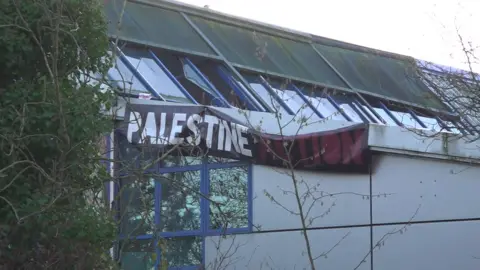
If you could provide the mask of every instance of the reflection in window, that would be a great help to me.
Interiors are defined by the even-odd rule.
[[[116,65],[109,70],[108,73],[109,77],[114,81],[114,85],[116,85],[126,93],[131,94],[146,93],[150,93],[146,87],[141,82],[131,71],[118,56],[115,61]]]
[[[181,61],[182,63],[185,77],[193,83],[195,84],[206,92],[213,96],[215,96],[214,92],[213,91],[194,69],[192,68],[190,64],[186,63],[183,59]]]
[[[123,51],[127,59],[149,84],[152,88],[168,101],[173,101],[185,103],[192,103],[178,87],[168,76],[155,61],[151,56],[148,51],[144,50],[132,49],[126,48],[121,51]]]
[[[285,90],[280,90],[272,87],[272,90],[278,95],[280,99],[284,101],[287,106],[293,111],[294,115],[299,115],[306,118],[307,119],[311,119],[309,118],[318,116],[315,113],[295,91],[284,89]]]
[[[197,57],[189,57],[189,59],[195,66],[205,77],[213,86],[227,101],[231,106],[242,109],[257,110],[248,104],[251,103],[244,97],[247,96],[250,98],[249,91],[242,91],[235,87],[235,83],[236,79],[235,76],[225,69],[223,65],[214,60]]]
[[[371,119],[372,119],[378,124],[383,124],[383,122],[375,116],[373,112],[370,112],[372,111],[368,108],[369,107],[365,105],[361,105],[364,110],[365,114],[366,112],[370,118]],[[392,119],[391,119],[392,121],[394,120]]]
[[[121,180],[123,183],[120,191],[121,223],[121,233],[125,236],[134,236],[152,234],[155,222],[155,188],[154,179],[145,175],[141,176],[136,176],[132,175]]]
[[[243,91],[255,104],[258,108],[266,109],[263,107],[265,106],[261,104],[244,85],[243,83],[236,79],[235,80],[236,83]]]
[[[409,128],[421,129],[423,128],[417,120],[409,113],[402,112],[398,111],[390,110],[390,111],[399,122],[403,124],[404,127]]]
[[[234,162],[238,162],[239,160],[232,159],[228,158],[218,157],[212,156],[208,156],[207,158],[207,162],[210,163],[225,163]]]
[[[245,167],[238,167],[234,168],[212,169],[209,171],[210,179],[210,200],[214,201],[210,203],[210,223],[211,229],[237,228],[248,227],[248,221],[248,169]]]
[[[158,226],[159,231],[168,232],[191,230],[200,230],[200,200],[201,196],[199,195],[200,189],[200,171],[186,171],[184,172],[178,172],[163,174],[160,180],[161,186],[161,210],[160,223]]]
[[[151,148],[138,145],[133,145],[128,142],[125,136],[116,133],[114,143],[115,141],[115,147],[116,161],[115,166],[117,171],[121,174],[126,173],[130,173],[134,171],[138,171],[142,169],[148,170],[155,169],[156,165],[155,162],[157,158],[158,152],[153,150]]]
[[[353,122],[362,123],[364,122],[358,113],[352,108],[350,104],[344,103],[343,104],[339,104],[339,107],[342,109],[345,114],[349,116],[349,117]]]
[[[182,55],[178,55],[168,51],[158,50],[154,50],[156,56],[165,66],[184,88],[193,98],[197,102],[204,105],[211,105],[215,104],[218,106],[225,106],[223,101],[199,74]]]
[[[453,122],[447,121],[443,121],[448,129],[450,130],[450,132],[457,134],[461,134],[460,130],[459,130]]]
[[[155,251],[154,246],[153,240],[141,240],[121,241],[119,245],[120,260],[121,268],[123,270],[129,270],[146,269],[151,270],[155,269],[156,262],[157,256]]]
[[[169,267],[174,269],[177,267],[193,266],[197,266],[201,265],[202,261],[202,237],[181,237],[165,239],[165,238],[159,240],[159,244],[160,250],[162,257],[162,262],[166,262]]]
[[[200,156],[192,156],[174,155],[176,156],[171,155],[166,157],[162,160],[162,166],[165,167],[181,167],[185,166],[198,165],[202,163],[202,157]]]
[[[417,116],[421,122],[422,121],[426,126],[426,129],[434,131],[438,131],[437,132],[442,130],[442,128],[441,126],[436,119],[430,117],[426,117],[418,115]]]
[[[328,99],[326,93],[322,91],[307,90],[307,88],[300,86],[300,89],[305,93],[308,100],[316,110],[318,110],[323,117],[329,119],[337,120],[346,121],[345,117],[341,113]]]
[[[254,91],[256,91],[259,96],[267,105],[271,107],[282,116],[289,115],[289,114],[275,98],[268,91],[262,84],[256,83],[250,83],[250,85]]]
[[[398,126],[394,119],[382,108],[372,106],[372,107],[379,116],[384,120],[385,120],[386,124],[392,126]]]

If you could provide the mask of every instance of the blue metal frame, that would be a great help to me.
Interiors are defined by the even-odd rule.
[[[391,119],[393,119],[396,124],[401,127],[404,127],[403,123],[398,120],[391,112],[383,103],[379,101],[379,104],[382,109],[386,112]]]
[[[436,119],[441,128],[447,130],[447,131],[451,131],[449,127],[443,122],[443,120],[437,116],[435,116],[434,119]]]
[[[378,119],[376,119],[376,116],[372,113],[367,111],[360,102],[355,97],[354,100],[351,102],[356,105],[361,112],[365,115],[365,117],[371,121],[371,122],[379,124],[383,124],[383,120],[384,121],[382,118]],[[368,110],[370,110],[368,107],[367,105]],[[380,122],[380,123],[378,122],[379,120]]]
[[[370,123],[370,121],[368,115],[367,116],[356,102],[355,104],[355,99],[354,99],[350,102],[343,103],[350,105],[350,106],[353,110],[361,119],[364,123]]]
[[[289,86],[299,95],[306,104],[308,104],[311,109],[321,118],[325,118],[317,109],[308,99],[301,89],[300,89],[293,83],[292,82]]]
[[[200,228],[197,230],[189,230],[169,232],[160,232],[152,234],[138,235],[130,239],[143,240],[155,239],[156,265],[157,267],[161,262],[161,252],[157,245],[157,237],[166,238],[175,238],[193,236],[202,238],[202,264],[205,265],[205,247],[206,236],[216,236],[226,234],[231,234],[248,233],[252,231],[253,227],[253,199],[252,172],[253,166],[249,163],[240,161],[223,163],[208,163],[207,158],[203,158],[202,163],[203,164],[173,167],[163,167],[157,166],[155,170],[159,174],[178,172],[195,171],[200,171],[200,192],[203,194],[209,194],[210,184],[209,171],[212,169],[221,169],[230,168],[247,167],[247,204],[248,226],[243,228],[232,228],[213,230],[209,228],[210,224],[209,207],[209,201],[203,197],[200,198]],[[155,200],[154,207],[155,215],[154,219],[156,224],[160,224],[161,220],[161,185],[160,181],[155,180]],[[170,267],[167,269],[179,269],[183,270],[192,269],[197,269],[198,266],[185,266],[181,267]],[[118,238],[120,240],[126,239],[125,236],[120,234]],[[121,186],[115,192],[117,195]],[[145,171],[145,173],[150,173],[153,171]]]
[[[275,92],[268,82],[260,75],[258,77],[260,78],[262,86],[267,90],[267,91],[290,115],[295,115],[295,114],[289,107]],[[271,112],[274,113],[273,109]]]
[[[266,111],[261,104],[256,101],[252,95],[248,93],[244,93],[245,91],[238,85],[237,81],[233,79],[231,74],[228,74],[228,70],[227,72],[221,65],[217,65],[217,72],[222,79],[234,90],[236,94],[240,96],[241,99],[247,103],[249,109],[257,111],[265,112]]]
[[[198,103],[183,86],[173,75],[163,63],[155,54],[154,52],[149,49],[148,51],[152,57],[155,62],[163,71],[173,82],[180,90],[185,96],[195,104],[199,104]]]
[[[111,144],[111,134],[107,134],[106,136],[105,134],[105,152],[104,156],[107,160],[104,162],[103,162],[106,168],[108,175],[110,175],[111,168],[110,153],[110,152],[112,148],[110,144]],[[109,208],[113,207],[110,205],[110,181],[109,181],[104,184],[104,186],[106,194],[106,203],[108,203]]]
[[[192,69],[202,80],[211,90],[215,95],[211,95],[214,99],[214,101],[217,106],[230,108],[232,107],[229,103],[223,96],[216,88],[204,75],[190,60],[187,56],[182,58],[188,66],[192,68]],[[221,101],[222,102],[224,103],[222,105]]]
[[[330,95],[326,94],[326,97],[329,102],[337,109],[347,121],[353,122],[353,121],[348,114],[347,115],[339,105]]]
[[[138,72],[138,71],[126,57],[124,53],[117,47],[115,47],[120,57],[120,59],[127,67],[132,73],[142,84],[152,95],[164,101],[166,101],[166,99],[157,92],[148,82],[143,76],[142,74]]]
[[[427,127],[423,121],[422,122],[420,118],[418,118],[418,117],[415,113],[415,112],[410,109],[408,109],[408,113],[410,113],[415,120],[423,127],[421,128],[427,128]]]

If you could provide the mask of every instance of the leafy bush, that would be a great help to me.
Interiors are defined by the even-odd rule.
[[[108,174],[100,162],[103,154],[98,146],[98,139],[111,130],[111,120],[100,112],[102,108],[108,108],[111,94],[100,90],[99,83],[90,79],[84,74],[104,74],[108,68],[108,39],[106,35],[106,24],[102,11],[101,2],[97,0],[0,0],[0,269],[111,269],[113,264],[108,252],[115,237],[115,224],[110,213],[103,203],[93,199],[93,195],[101,193],[104,181],[108,180]]]

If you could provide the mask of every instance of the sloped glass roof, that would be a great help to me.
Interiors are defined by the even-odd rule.
[[[356,90],[398,101],[443,111],[451,111],[417,76],[415,63],[407,58],[392,57],[357,46],[313,36],[300,38],[292,36],[287,38],[266,28],[256,31],[256,26],[249,23],[238,22],[234,25],[213,14],[198,15],[205,11],[195,11],[195,16],[181,9],[186,15],[182,14],[174,8],[165,8],[127,1],[120,29],[116,29],[119,16],[125,0],[107,0],[105,9],[109,23],[109,34],[123,40],[148,46],[174,50],[218,59],[216,52],[221,53],[233,66],[243,69],[342,90],[350,88],[349,84]],[[209,42],[216,48],[209,47]],[[189,20],[183,17],[188,16]]]
[[[421,82],[416,73],[416,67],[414,63],[379,55],[318,44],[314,45],[322,54],[354,88],[368,92],[423,106],[440,110],[448,110],[426,85]]]
[[[127,2],[120,29],[117,31],[117,25],[123,5],[124,0],[108,0],[106,4],[105,10],[108,21],[108,33],[113,36],[117,36],[121,39],[151,46],[168,47],[210,55],[216,55],[208,45],[195,31],[182,16],[179,12],[167,10],[163,9],[131,2]]]
[[[230,62],[243,66],[261,70],[267,73],[273,72],[278,74],[317,82],[323,84],[339,87],[347,88],[348,87],[341,79],[318,54],[309,43],[292,40],[263,33],[194,16],[189,16],[207,37]]]

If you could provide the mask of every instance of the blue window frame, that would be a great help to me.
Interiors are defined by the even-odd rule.
[[[150,269],[162,263],[168,263],[170,269],[193,269],[204,263],[205,236],[252,232],[252,182],[251,165],[244,162],[219,158],[202,157],[169,156],[159,164],[147,167],[141,165],[152,160],[153,155],[127,145],[119,138],[119,149],[117,159],[133,165],[116,166],[125,169],[117,174],[120,184],[117,193],[119,198],[118,209],[118,220],[120,221],[119,242],[117,254],[123,269]]]
[[[253,75],[242,73],[242,75],[250,85],[250,86],[256,93],[262,101],[262,102],[267,108],[267,112],[276,112],[280,115],[293,115],[294,113],[281,98],[276,95],[272,88],[265,79],[258,75]]]
[[[310,86],[298,86],[297,88],[303,95],[312,106],[320,114],[322,118],[326,118],[335,120],[348,121],[347,119],[341,111],[338,106],[331,98],[325,89],[315,89]]]
[[[233,74],[224,67],[220,65],[217,66],[217,71],[220,76],[234,91],[246,104],[249,110],[260,111],[264,112],[266,109],[253,95],[243,84],[240,80],[236,78]]]
[[[169,70],[172,75],[198,104],[218,106],[221,107],[232,107],[230,103],[225,98],[207,76],[193,63],[189,57],[168,51],[157,49],[152,49],[151,52],[159,62],[161,62],[164,67]]]
[[[117,86],[126,92],[136,96],[147,93],[158,99],[173,102],[212,105],[223,107],[235,107],[258,111],[267,111],[264,107],[218,60],[204,58],[196,56],[189,57],[164,50],[142,48],[132,44],[128,44],[120,49],[116,48],[119,57],[115,60],[117,68],[112,68],[109,73],[110,80],[117,81]]]
[[[270,89],[271,93],[277,96],[277,99],[281,100],[291,111],[294,115],[298,115],[307,119],[319,120],[324,116],[318,111],[304,94],[292,83],[287,80],[283,82],[280,80],[269,80],[268,82],[262,78],[260,79],[264,80],[263,85],[269,89]]]
[[[394,119],[397,125],[400,126],[407,128],[422,129],[426,128],[425,127],[424,123],[412,112],[410,110],[402,111],[400,109],[392,107],[390,108],[383,104],[384,103],[379,102],[379,104],[387,113],[390,117]]]
[[[328,96],[330,101],[335,104],[335,107],[342,112],[342,115],[349,121],[359,123],[368,123],[372,121],[368,117],[358,105],[356,98],[353,95],[345,93],[334,92]]]
[[[444,129],[455,134],[462,134],[460,126],[455,122],[450,121],[446,120],[443,120],[439,118],[438,117],[439,123],[441,123]]]
[[[114,85],[121,89],[124,93],[128,94],[137,95],[141,93],[145,93],[152,94],[152,90],[147,88],[140,78],[135,74],[122,57],[117,56],[114,61],[114,65],[108,72],[108,78],[112,81]]]
[[[229,69],[225,67],[224,63],[213,59],[207,59],[200,57],[192,57],[188,59],[198,68],[198,70],[205,75],[211,83],[226,100],[231,106],[242,109],[246,109],[254,111],[265,111],[262,105],[255,99],[253,94],[245,87],[242,84],[239,79],[232,74]]]
[[[151,89],[154,95],[166,101],[184,103],[194,103],[193,99],[168,71],[169,70],[164,69],[162,64],[158,59],[154,59],[148,50],[139,49],[137,48],[126,47],[122,49],[122,57],[127,63],[131,70],[138,74],[137,76],[141,77],[144,84],[148,86],[147,89]]]

